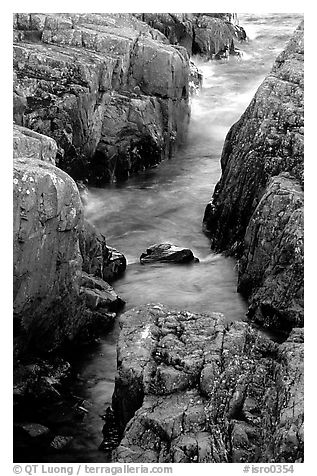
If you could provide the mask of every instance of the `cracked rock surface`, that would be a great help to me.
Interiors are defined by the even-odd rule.
[[[304,325],[304,193],[299,182],[288,174],[284,173],[272,178],[266,190],[250,220],[245,236],[244,245],[245,249],[239,263],[238,291],[249,297],[249,317],[270,328],[289,330],[290,328]]]
[[[246,39],[246,35],[244,29],[238,25],[236,14],[228,13],[199,13],[195,14],[189,13],[142,13],[134,15],[154,28],[158,30],[167,37],[170,43],[184,46],[190,55],[197,54],[207,58],[212,58],[224,51],[224,48],[229,45],[231,54],[234,54],[235,48],[235,43]]]
[[[110,325],[115,317],[115,313],[123,304],[110,285],[100,278],[113,279],[125,269],[125,257],[115,250],[107,247],[104,237],[98,234],[84,221],[81,201],[76,183],[69,175],[54,165],[57,146],[53,139],[18,126],[14,126],[14,162],[13,166],[14,206],[13,214],[14,274],[14,315],[16,352],[25,351],[28,347],[46,352],[70,342],[81,340],[88,341]]]
[[[270,327],[288,330],[292,327],[303,326],[303,212],[304,94],[304,26],[300,24],[285,49],[277,58],[271,71],[259,88],[250,104],[237,123],[232,126],[226,138],[221,158],[222,176],[216,186],[212,199],[205,209],[204,227],[210,236],[212,248],[232,254],[241,259],[240,264],[238,289],[249,301],[250,317]]]
[[[121,329],[118,345],[118,369],[112,406],[118,417],[123,435],[120,445],[114,452],[114,461],[121,462],[270,462],[288,462],[301,461],[303,456],[303,333],[301,329],[294,330],[286,342],[279,346],[243,322],[227,323],[223,315],[215,313],[209,315],[173,310],[159,304],[151,304],[127,312],[120,317]]]
[[[189,117],[189,57],[185,48],[171,45],[163,34],[129,14],[51,14],[19,13],[14,15],[14,119],[16,123],[53,138],[58,146],[57,165],[77,180],[89,179],[95,183],[125,179],[131,174],[155,164],[172,153],[176,145],[185,138]]]

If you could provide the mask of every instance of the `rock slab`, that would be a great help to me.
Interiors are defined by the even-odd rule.
[[[248,462],[288,462],[303,461],[303,334],[301,329],[294,330],[286,342],[280,345],[274,343],[244,322],[227,323],[223,315],[215,313],[207,315],[169,309],[159,304],[153,304],[129,311],[120,317],[121,331],[118,344],[118,368],[113,399],[113,408],[120,421],[120,426],[123,436],[120,444],[114,453],[114,461],[139,463]]]

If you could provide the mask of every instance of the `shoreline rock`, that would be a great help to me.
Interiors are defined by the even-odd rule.
[[[101,286],[102,281],[96,278],[109,278],[113,280],[124,271],[126,263],[124,256],[114,250],[107,248],[105,239],[84,222],[82,205],[78,189],[72,178],[54,165],[57,148],[54,140],[15,125],[14,132],[14,242],[14,301],[15,349],[17,353],[27,351],[31,346],[33,352],[37,349],[42,352],[48,352],[80,339],[83,334],[92,338],[99,327],[101,331],[112,322],[115,315],[110,313],[122,307],[123,303],[106,282]],[[91,305],[93,296],[100,304]]]
[[[303,461],[303,333],[301,329],[294,330],[286,342],[279,345],[260,334],[246,323],[240,322],[227,323],[222,315],[218,313],[208,315],[170,309],[160,304],[151,304],[127,312],[120,317],[121,332],[118,343],[118,368],[112,405],[123,433],[120,445],[113,453],[114,461],[122,463],[233,462],[288,462]]]
[[[190,56],[195,55],[200,55],[207,59],[216,59],[227,51],[230,55],[236,53],[235,43],[246,40],[246,34],[243,28],[239,26],[236,14],[226,13],[178,13],[174,14],[168,13],[142,13],[133,15],[145,22],[165,35],[171,44],[183,46],[187,51]]]
[[[55,139],[58,146],[57,165],[68,173],[76,180],[88,180],[94,184],[125,179],[131,174],[158,163],[164,158],[170,157],[176,146],[184,140],[189,120],[189,59],[185,48],[170,45],[165,36],[129,14],[29,14],[14,14],[14,120],[19,124]]]
[[[103,278],[114,280],[125,270],[126,262],[125,257],[114,249],[107,247],[105,238],[83,219],[83,209],[77,185],[71,177],[54,165],[58,146],[53,139],[22,127],[15,125],[13,150],[14,222],[14,303],[14,431],[15,457],[29,461],[33,454],[37,456],[40,448],[44,451],[60,451],[72,442],[70,435],[58,434],[55,419],[72,421],[82,417],[86,410],[70,395],[65,382],[69,381],[71,368],[72,354],[76,348],[93,341],[99,336],[109,330],[124,302]]]
[[[302,327],[304,322],[304,193],[300,183],[289,174],[285,173],[272,178],[269,183],[266,190],[248,224],[244,240],[245,246],[244,253],[239,261],[238,276],[238,292],[249,298],[249,309],[248,316],[257,322],[270,328],[290,331],[292,327]]]
[[[221,158],[222,175],[215,188],[212,199],[206,207],[203,223],[203,228],[210,238],[213,250],[233,255],[240,261],[238,289],[249,300],[249,316],[268,327],[287,330],[303,325],[303,210],[299,210],[303,205],[303,152],[304,146],[303,85],[304,27],[302,23],[297,29],[284,50],[277,58],[270,73],[258,89],[248,108],[227,134]]]

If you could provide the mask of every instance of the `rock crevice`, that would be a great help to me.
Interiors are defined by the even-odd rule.
[[[270,327],[287,330],[303,324],[303,151],[304,145],[303,82],[304,31],[302,23],[295,32],[285,49],[278,57],[270,73],[259,88],[249,106],[237,123],[232,126],[226,138],[221,158],[222,175],[215,188],[213,196],[205,211],[204,228],[210,237],[213,249],[235,255],[240,260],[238,289],[249,299],[249,316]]]

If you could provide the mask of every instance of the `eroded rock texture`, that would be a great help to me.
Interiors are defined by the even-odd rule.
[[[57,164],[76,179],[88,179],[99,182],[126,178],[129,174],[155,164],[172,153],[175,145],[184,139],[189,117],[188,95],[189,91],[189,59],[185,48],[171,46],[164,35],[135,18],[132,14],[14,14],[14,118],[16,123],[56,139],[58,147]]]
[[[184,46],[190,55],[200,55],[206,58],[213,58],[226,51],[234,55],[236,42],[246,39],[246,34],[243,28],[238,25],[236,14],[224,13],[200,13],[196,14],[184,13],[177,13],[173,14],[167,13],[144,13],[135,15],[140,19],[159,31],[165,35],[172,44]]]
[[[272,178],[264,194],[251,218],[246,231],[244,242],[245,249],[239,265],[238,291],[250,297],[249,315],[255,320],[269,327],[281,329],[288,329],[295,326],[303,326],[304,314],[304,194],[300,183],[288,174],[284,173]]]
[[[32,348],[47,352],[68,342],[83,338],[87,340],[97,332],[104,329],[116,317],[111,311],[116,311],[123,303],[108,284],[98,279],[114,273],[115,254],[108,248],[103,240],[103,248],[106,258],[98,268],[94,260],[97,255],[84,254],[84,271],[88,272],[83,274],[83,260],[79,244],[79,240],[85,225],[80,197],[75,181],[63,171],[53,165],[57,148],[56,143],[50,138],[18,126],[14,130],[14,224],[13,228],[14,256],[14,304],[15,332],[18,350],[22,350],[32,344]]]
[[[286,462],[303,461],[303,335],[301,329],[295,329],[283,345],[277,345],[243,322],[227,323],[221,314],[204,315],[172,310],[160,305],[148,305],[130,311],[121,316],[121,332],[118,345],[118,370],[113,401],[113,408],[120,419],[121,430],[125,429],[122,440],[114,455],[115,461],[122,462],[270,462]]]
[[[303,55],[304,51],[303,36],[303,25],[300,25],[285,49],[278,57],[271,72],[263,82],[249,106],[238,122],[232,126],[226,138],[221,159],[222,175],[216,187],[211,202],[207,205],[204,218],[204,227],[211,237],[212,247],[219,251],[224,251],[242,257],[239,278],[239,288],[250,300],[250,314],[268,325],[288,328],[292,326],[302,325],[303,315],[303,248],[302,207],[304,126],[303,107]]]

